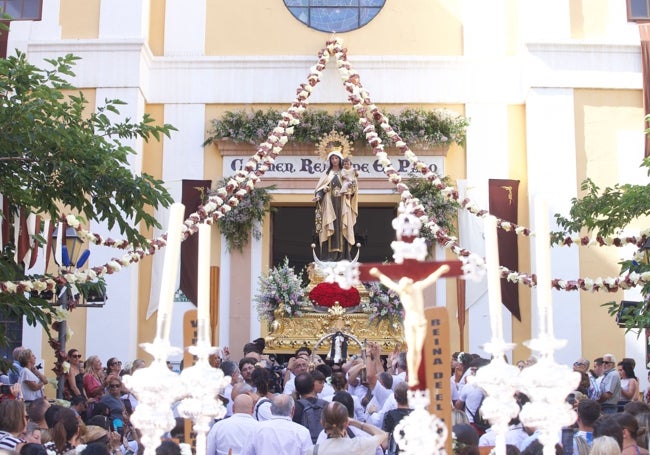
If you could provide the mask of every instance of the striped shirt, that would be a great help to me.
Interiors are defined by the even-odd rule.
[[[9,433],[4,431],[0,431],[0,449],[4,449],[12,451],[15,450],[16,446],[24,442],[24,441],[16,437]]]

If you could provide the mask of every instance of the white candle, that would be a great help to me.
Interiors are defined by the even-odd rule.
[[[179,203],[173,203],[170,208],[168,225],[167,242],[162,272],[161,287],[157,320],[157,338],[161,338],[165,341],[169,341],[171,325],[172,308],[180,263],[180,253],[185,206]]]
[[[493,340],[503,340],[502,294],[501,293],[501,280],[499,268],[499,258],[497,228],[497,219],[492,215],[484,217],[484,228],[488,292],[491,330]]]
[[[211,245],[211,226],[206,224],[199,225],[198,277],[197,284],[198,289],[197,296],[198,294],[197,310],[199,333],[199,341],[210,342],[210,267]],[[203,323],[203,330],[200,329]]]
[[[553,317],[551,291],[551,271],[550,248],[550,232],[548,214],[548,203],[542,196],[536,196],[535,201],[535,243],[536,263],[537,285],[537,300],[539,320],[540,334],[553,334]]]

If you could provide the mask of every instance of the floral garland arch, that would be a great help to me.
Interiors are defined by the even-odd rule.
[[[183,240],[198,232],[198,225],[202,223],[211,224],[226,214],[254,188],[282,150],[307,107],[307,102],[331,56],[335,57],[337,66],[350,100],[359,117],[359,123],[377,159],[383,166],[388,180],[395,185],[403,202],[416,201],[416,215],[420,217],[423,227],[431,231],[439,243],[465,262],[482,263],[483,259],[459,245],[456,238],[448,235],[412,196],[393,166],[375,129],[373,120],[377,121],[402,154],[410,161],[414,168],[437,187],[446,197],[459,200],[457,188],[444,185],[439,175],[432,171],[413,152],[390,125],[386,116],[372,103],[368,91],[363,88],[359,75],[351,66],[347,59],[347,51],[339,38],[327,40],[325,48],[319,51],[317,64],[311,67],[306,83],[301,83],[296,91],[296,98],[267,138],[239,171],[211,196],[206,204],[200,207],[184,221]],[[82,228],[79,219],[73,215],[67,215],[64,220],[77,231],[81,239],[97,245],[133,250],[100,266],[93,267],[83,271],[65,272],[56,277],[44,276],[28,280],[0,282],[0,291],[10,293],[53,291],[58,283],[62,285],[93,281],[108,274],[115,273],[166,247],[167,233],[149,241],[143,246],[135,248],[126,240],[105,239]],[[575,290],[612,292],[650,283],[650,271],[640,274],[632,272],[616,277],[571,280],[553,279],[552,286],[558,290]],[[641,248],[650,234],[650,230],[646,230],[639,236],[614,236],[593,238],[576,236],[568,236],[556,244],[568,246],[575,244],[586,246],[592,245],[621,247],[627,244],[634,244]],[[502,278],[531,287],[536,286],[536,276],[511,270],[501,265],[500,270]],[[499,219],[496,225],[506,231],[513,231],[518,235],[531,236],[529,228]],[[466,197],[460,202],[461,208],[481,218],[489,214],[487,210],[481,209]]]

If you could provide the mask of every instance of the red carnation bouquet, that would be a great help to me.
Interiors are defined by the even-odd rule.
[[[309,296],[310,300],[319,306],[330,307],[334,306],[335,302],[338,302],[341,307],[346,308],[359,305],[360,301],[360,295],[358,290],[353,287],[347,290],[342,289],[337,283],[333,283],[321,282],[310,291]]]

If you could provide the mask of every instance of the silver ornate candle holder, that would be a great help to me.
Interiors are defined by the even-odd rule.
[[[136,370],[133,375],[126,375],[123,379],[125,386],[138,398],[138,404],[131,418],[132,424],[142,432],[141,441],[145,448],[144,455],[155,455],[155,450],[160,444],[162,436],[173,429],[176,422],[171,409],[173,404],[183,395],[183,389],[179,375],[169,370],[165,361],[170,355],[182,352],[179,348],[171,347],[168,341],[156,338],[153,343],[144,343],[140,346],[155,358],[150,366]]]

